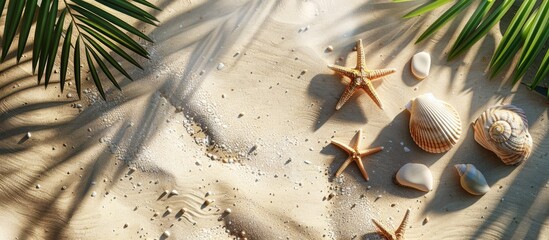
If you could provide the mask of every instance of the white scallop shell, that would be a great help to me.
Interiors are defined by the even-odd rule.
[[[428,152],[435,153],[441,153],[447,151],[458,142],[461,134],[461,123],[458,112],[449,104],[435,98],[431,93],[427,93],[413,99],[408,103],[406,107],[411,113],[409,127],[411,135],[414,141],[419,147]]]
[[[482,195],[488,192],[490,189],[483,175],[474,165],[470,164],[458,164],[454,166],[457,170],[460,177],[460,184],[465,190],[471,194],[476,195]]]
[[[480,145],[496,154],[505,164],[510,165],[518,164],[525,160],[530,156],[532,148],[532,138],[528,131],[528,122],[523,110],[513,105],[504,105],[502,106],[495,106],[488,109],[477,118],[474,124],[474,138]]]

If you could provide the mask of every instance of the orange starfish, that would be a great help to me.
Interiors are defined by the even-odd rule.
[[[393,73],[397,70],[393,68],[389,69],[368,70],[365,65],[365,59],[363,47],[362,43],[362,39],[359,39],[357,43],[357,64],[355,68],[350,68],[341,66],[333,65],[328,65],[328,67],[338,73],[351,79],[351,82],[350,82],[340,98],[336,106],[336,110],[339,110],[352,95],[359,89],[363,89],[373,100],[382,110],[383,108],[382,104],[370,80],[375,80]]]
[[[356,162],[362,174],[366,181],[370,181],[367,173],[362,162],[362,157],[376,153],[383,150],[383,147],[378,147],[370,149],[362,150],[363,151],[358,150],[361,141],[362,133],[362,129],[359,130],[356,135],[356,139],[354,145],[351,147],[340,142],[336,140],[332,140],[331,143],[339,147],[345,151],[349,154],[349,156],[342,165],[337,171],[335,175],[336,177],[339,176],[352,161]]]
[[[408,208],[403,219],[400,225],[394,234],[393,234],[388,231],[378,222],[374,219],[372,219],[372,220],[374,224],[378,229],[382,236],[383,235],[386,239],[391,240],[404,240],[404,234],[408,224],[408,220],[410,212],[410,208],[409,210]]]

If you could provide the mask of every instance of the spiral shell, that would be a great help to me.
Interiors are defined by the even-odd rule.
[[[460,177],[460,184],[465,190],[471,194],[476,195],[483,195],[489,191],[490,189],[483,175],[474,165],[470,164],[458,164],[454,166],[457,170]]]
[[[495,106],[488,109],[479,116],[474,123],[474,139],[483,147],[493,152],[507,165],[512,165],[520,163],[525,160],[530,156],[532,148],[532,139],[528,129],[528,122],[523,110],[513,105],[503,105],[501,106]]]
[[[428,152],[435,153],[441,153],[447,151],[458,142],[461,134],[461,123],[458,112],[452,106],[447,103],[436,99],[431,93],[427,93],[417,97],[411,100],[406,107],[411,112],[409,127],[411,135],[414,141],[419,147]]]

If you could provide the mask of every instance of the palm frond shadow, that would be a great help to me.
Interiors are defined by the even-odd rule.
[[[4,177],[9,176],[23,176],[28,179],[13,184],[14,189],[7,189],[0,196],[0,201],[6,204],[19,207],[33,206],[28,216],[29,224],[19,235],[23,239],[39,236],[44,236],[50,239],[64,238],[72,219],[76,216],[89,195],[92,187],[91,182],[99,182],[101,176],[109,176],[110,181],[102,190],[108,191],[117,187],[117,181],[111,181],[123,177],[127,169],[125,164],[131,164],[140,152],[141,147],[146,145],[155,134],[156,127],[165,121],[164,114],[174,107],[186,104],[202,81],[191,81],[190,76],[203,68],[208,72],[214,67],[206,59],[217,58],[226,52],[229,47],[237,42],[238,31],[244,29],[258,7],[265,7],[264,1],[250,1],[242,6],[241,13],[235,15],[234,25],[225,24],[212,30],[208,34],[192,41],[200,45],[191,56],[192,61],[185,68],[184,74],[170,77],[162,84],[149,89],[143,89],[141,82],[154,76],[155,72],[140,72],[136,70],[129,73],[139,79],[135,82],[125,81],[121,82],[121,87],[125,89],[124,94],[114,94],[110,88],[106,90],[113,96],[109,103],[97,102],[89,106],[75,118],[61,121],[41,122],[20,120],[19,125],[14,128],[4,124],[13,114],[24,115],[36,110],[66,108],[73,100],[58,100],[13,107],[2,114],[2,135],[0,143],[8,148],[0,149],[0,159],[7,159],[0,175]],[[118,111],[118,107],[133,102],[145,103],[146,108],[129,129],[128,122],[121,123],[87,132],[87,128],[96,126],[101,116],[109,112]],[[41,158],[38,170],[34,169],[27,175],[20,164],[31,164],[32,159],[21,159],[20,154],[24,154],[32,148],[41,149],[50,149],[53,144],[59,149]],[[62,191],[60,186],[43,186],[44,189],[52,188],[54,193],[46,198],[34,187],[44,179],[56,177],[68,186],[67,190]],[[26,88],[22,87],[13,91],[9,88],[16,81],[2,82],[2,88],[8,93],[2,97],[2,101],[11,101],[27,91],[44,91],[37,86]],[[136,151],[127,151],[121,156],[115,157],[108,147],[99,143],[99,139],[109,132],[113,132],[110,146],[126,146]],[[72,139],[67,142],[75,147],[59,147],[62,142],[42,140],[36,135],[42,132],[49,132],[56,139]],[[179,204],[200,215],[209,214],[193,207],[198,198],[184,201]],[[179,22],[187,23],[187,12],[166,22],[166,26],[172,26]],[[32,139],[21,144],[16,144],[28,130],[35,133]],[[80,166],[82,170],[76,169],[70,170],[71,174],[64,175],[67,166]],[[216,1],[209,1],[201,8],[212,8],[217,6]],[[165,97],[172,105],[164,106],[159,103]],[[67,194],[74,194],[69,203],[64,204]],[[99,152],[101,154],[89,158],[88,151]],[[179,46],[174,52],[183,50],[191,44]],[[167,6],[174,3],[170,1],[163,1],[160,6]],[[114,168],[109,165],[124,159]],[[171,41],[171,38],[162,39],[158,42]],[[239,30],[235,33],[234,28],[240,24]],[[83,178],[76,178],[74,174],[80,174]],[[122,77],[117,71],[115,78]],[[201,26],[189,26],[181,31],[194,27]],[[153,60],[145,65],[155,64]],[[41,229],[49,229],[45,234]],[[155,38],[156,31],[151,34]],[[91,84],[84,81],[85,86]],[[181,94],[185,89],[186,95]]]

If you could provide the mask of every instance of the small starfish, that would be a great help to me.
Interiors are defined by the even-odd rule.
[[[338,102],[336,106],[336,110],[339,110],[354,93],[356,91],[359,89],[363,89],[373,100],[382,110],[383,108],[382,104],[371,82],[371,81],[388,75],[397,71],[393,68],[388,69],[368,70],[365,65],[365,60],[364,51],[362,43],[362,39],[359,39],[357,43],[357,64],[355,68],[350,68],[341,66],[333,65],[328,65],[328,67],[338,73],[351,79],[351,81],[343,93]]]
[[[378,222],[374,219],[372,219],[372,220],[374,224],[378,229],[382,236],[383,235],[386,239],[391,240],[404,240],[404,234],[407,227],[409,215],[410,213],[410,209],[407,209],[407,210],[403,219],[400,225],[394,234],[393,234],[388,231]]]
[[[340,142],[336,140],[332,140],[331,143],[339,147],[345,151],[349,154],[349,156],[342,165],[337,171],[335,175],[336,177],[340,175],[352,161],[356,162],[362,174],[366,181],[370,181],[367,173],[362,162],[362,157],[376,153],[383,150],[383,147],[378,147],[370,149],[362,150],[363,151],[358,150],[361,141],[362,133],[362,129],[359,129],[356,135],[356,139],[354,145],[351,147]]]

